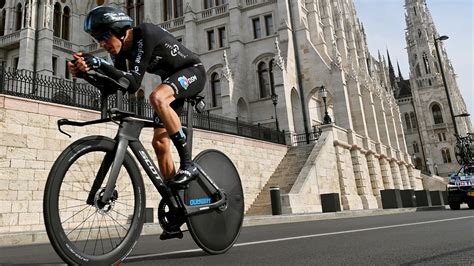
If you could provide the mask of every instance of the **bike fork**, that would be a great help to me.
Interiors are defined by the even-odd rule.
[[[127,151],[128,144],[128,140],[123,138],[124,139],[120,139],[116,145],[115,151],[115,155],[112,164],[111,169],[104,193],[101,198],[102,203],[106,203],[112,198],[112,194],[115,189],[116,182]],[[92,196],[94,197],[96,192],[92,195],[91,195],[94,190],[94,188],[89,196],[89,198]],[[105,178],[105,174],[103,174],[101,178]],[[99,183],[102,184],[103,180]],[[108,157],[106,154],[106,158]]]

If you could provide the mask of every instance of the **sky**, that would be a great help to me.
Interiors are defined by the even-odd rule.
[[[448,35],[449,39],[443,42],[449,58],[457,75],[457,83],[465,102],[467,106],[467,112],[471,114],[470,119],[474,122],[474,4],[474,0],[426,0],[427,5],[437,30],[440,35]],[[405,30],[406,26],[405,19],[405,0],[353,0],[355,4],[358,18],[363,23],[370,53],[376,57],[379,49],[381,54],[386,56],[386,50],[388,49],[392,63],[396,71],[396,63],[398,60],[403,78],[407,79],[409,75],[408,55],[406,51]]]

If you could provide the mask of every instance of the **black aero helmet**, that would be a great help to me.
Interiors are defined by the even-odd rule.
[[[125,30],[131,27],[133,22],[133,19],[127,15],[121,10],[113,7],[107,6],[98,6],[90,11],[87,15],[84,24],[84,30],[88,33],[92,35],[96,35],[102,33],[106,31],[111,31],[119,37],[125,36]]]

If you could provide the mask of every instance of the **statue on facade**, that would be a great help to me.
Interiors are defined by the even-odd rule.
[[[275,40],[275,56],[274,61],[277,66],[283,71],[285,68],[285,63],[283,57],[281,55],[281,51],[279,45],[278,37],[276,37]]]
[[[231,72],[227,56],[225,49],[223,55],[224,61],[224,65],[222,73],[222,74],[229,82],[232,78],[232,72]]]
[[[44,27],[49,29],[50,28],[51,10],[51,0],[49,0],[46,4],[45,2],[44,13],[44,23],[43,25]]]

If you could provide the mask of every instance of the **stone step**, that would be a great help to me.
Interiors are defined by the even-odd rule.
[[[259,194],[258,195],[246,214],[249,215],[256,215],[271,214],[271,206],[270,187],[280,187],[280,194],[287,194],[291,189],[313,148],[315,144],[302,146],[291,147],[274,172]]]

